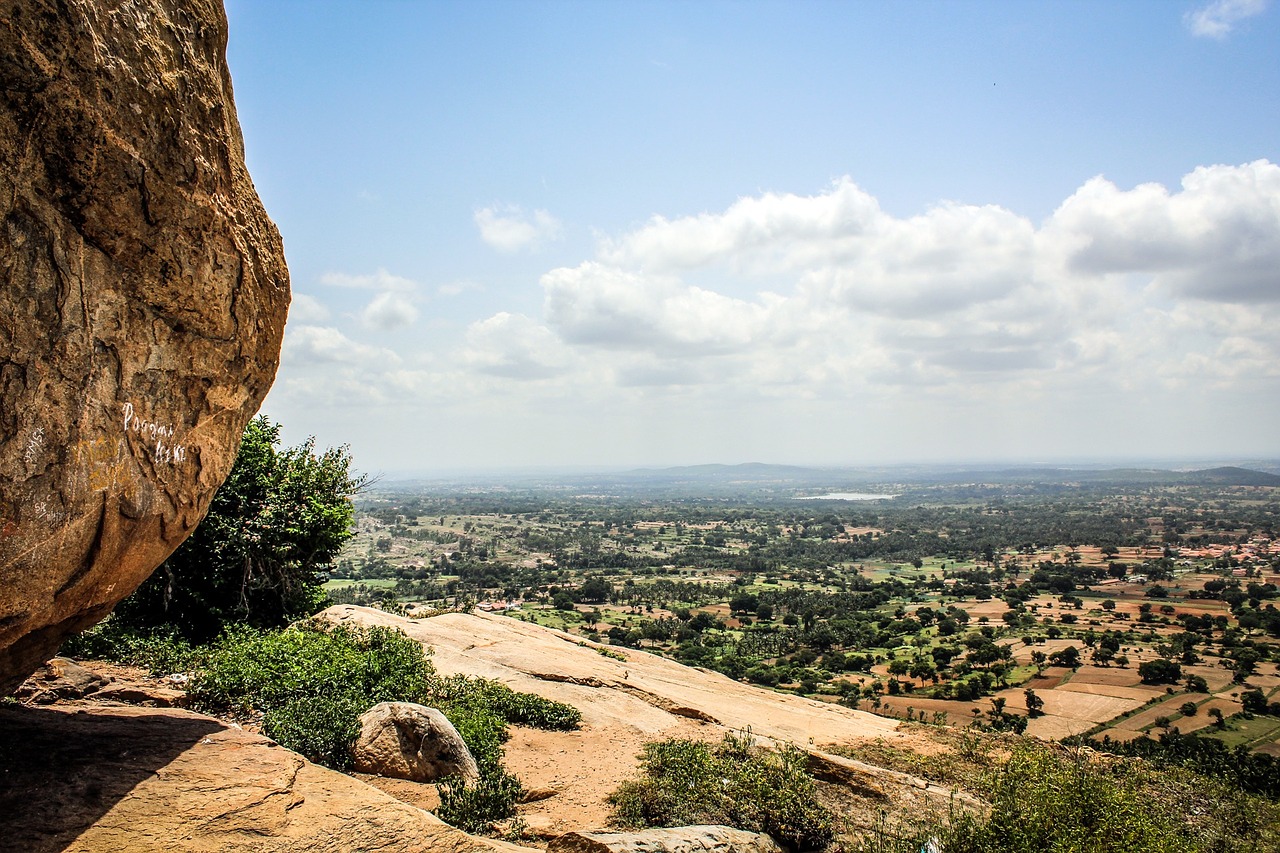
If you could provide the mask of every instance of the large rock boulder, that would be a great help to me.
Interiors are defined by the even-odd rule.
[[[458,732],[439,710],[408,702],[382,702],[360,716],[361,732],[351,750],[355,771],[418,782],[436,781],[448,777],[460,777],[469,785],[479,779],[478,765]]]
[[[7,694],[56,651],[63,637],[101,619],[155,569],[197,525],[234,460],[240,435],[274,379],[288,303],[288,278],[279,234],[265,214],[247,173],[225,57],[226,19],[219,0],[0,0],[0,441],[0,695]]]
[[[548,846],[548,853],[782,853],[782,849],[769,835],[716,825],[706,825],[645,830],[634,832],[570,832],[553,839]]]

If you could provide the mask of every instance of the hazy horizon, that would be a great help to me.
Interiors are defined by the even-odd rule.
[[[649,473],[657,474],[690,469],[738,469],[755,466],[808,470],[818,473],[867,473],[871,471],[981,471],[1049,469],[1074,470],[1122,470],[1193,471],[1225,467],[1238,467],[1272,473],[1280,470],[1280,456],[1274,457],[1186,457],[1179,459],[1164,457],[1117,457],[1113,459],[999,460],[995,459],[865,462],[813,462],[809,464],[755,460],[735,462],[696,462],[684,465],[560,465],[444,466],[415,469],[368,471],[355,464],[364,473],[375,474],[381,483],[411,482],[415,480],[464,480],[470,476],[493,478],[500,476],[578,476]]]
[[[1280,457],[1280,58],[1280,14],[1271,2],[842,3],[324,2],[228,0],[230,65],[252,178],[283,235],[295,291],[279,375],[264,408],[292,443],[314,434],[321,445],[349,444],[361,471],[411,471],[565,467],[618,469],[759,460],[782,464],[876,465],[947,460],[1239,459]]]

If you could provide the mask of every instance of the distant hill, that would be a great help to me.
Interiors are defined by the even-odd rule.
[[[1280,486],[1280,475],[1277,475],[1239,467],[1227,466],[1189,472],[1187,476],[1195,483],[1222,485],[1251,486]]]
[[[782,482],[807,481],[830,475],[831,470],[789,465],[781,465],[754,462],[737,464],[709,464],[652,469],[637,469],[621,475],[644,479],[674,481],[698,481],[707,480],[719,482],[732,481],[763,481]]]
[[[820,483],[950,483],[1019,484],[1026,483],[1280,486],[1280,475],[1234,466],[1188,471],[1179,471],[1155,468],[1124,468],[1015,466],[992,469],[957,466],[904,466],[897,468],[856,468],[810,467],[761,463],[711,464],[653,469],[636,469],[615,476],[619,480],[676,483],[770,483],[796,486]]]
[[[1069,492],[1073,489],[1146,486],[1247,486],[1280,487],[1280,474],[1234,465],[1182,471],[1155,467],[1106,467],[1099,465],[907,465],[844,467],[805,466],[751,462],[738,464],[713,464],[591,472],[491,473],[429,480],[382,482],[379,490],[393,493],[424,490],[474,492],[500,491],[508,495],[573,494],[611,498],[636,497],[678,500],[789,500],[798,495],[834,492],[892,492],[907,501],[939,497],[939,488],[959,499],[974,499],[1005,486],[1021,494]]]

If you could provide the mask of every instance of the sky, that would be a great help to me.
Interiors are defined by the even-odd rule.
[[[755,462],[811,465],[1280,458],[1280,9],[1268,0],[1008,2],[411,2],[407,0],[227,0],[230,66],[251,175],[283,237],[294,290],[279,373],[262,411],[283,425],[286,441],[350,446],[357,468],[387,477],[511,468],[605,468]]]

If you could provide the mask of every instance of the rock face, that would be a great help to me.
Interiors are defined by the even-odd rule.
[[[570,832],[553,839],[548,846],[548,853],[782,853],[782,849],[768,835],[720,826],[710,825],[647,830],[636,832]]]
[[[16,697],[36,704],[48,704],[67,699],[77,699],[99,691],[108,683],[106,679],[86,669],[70,659],[57,657],[45,664],[15,691]]]
[[[101,619],[158,566],[199,522],[234,460],[240,435],[274,379],[289,298],[282,244],[247,175],[225,58],[226,20],[219,0],[0,0],[0,334],[0,695],[7,694],[55,652],[63,637]]]
[[[355,771],[418,782],[428,782],[458,775],[470,785],[479,779],[477,764],[457,731],[438,709],[405,702],[382,702],[360,716],[361,732],[352,749]]]
[[[491,850],[521,851],[527,848],[468,836],[419,809],[403,803],[352,778],[318,766],[266,739],[198,714],[182,710],[82,706],[75,708],[4,706],[0,714],[0,849],[38,853],[115,853],[128,850],[143,853],[347,853],[351,851],[385,851],[462,853]]]

